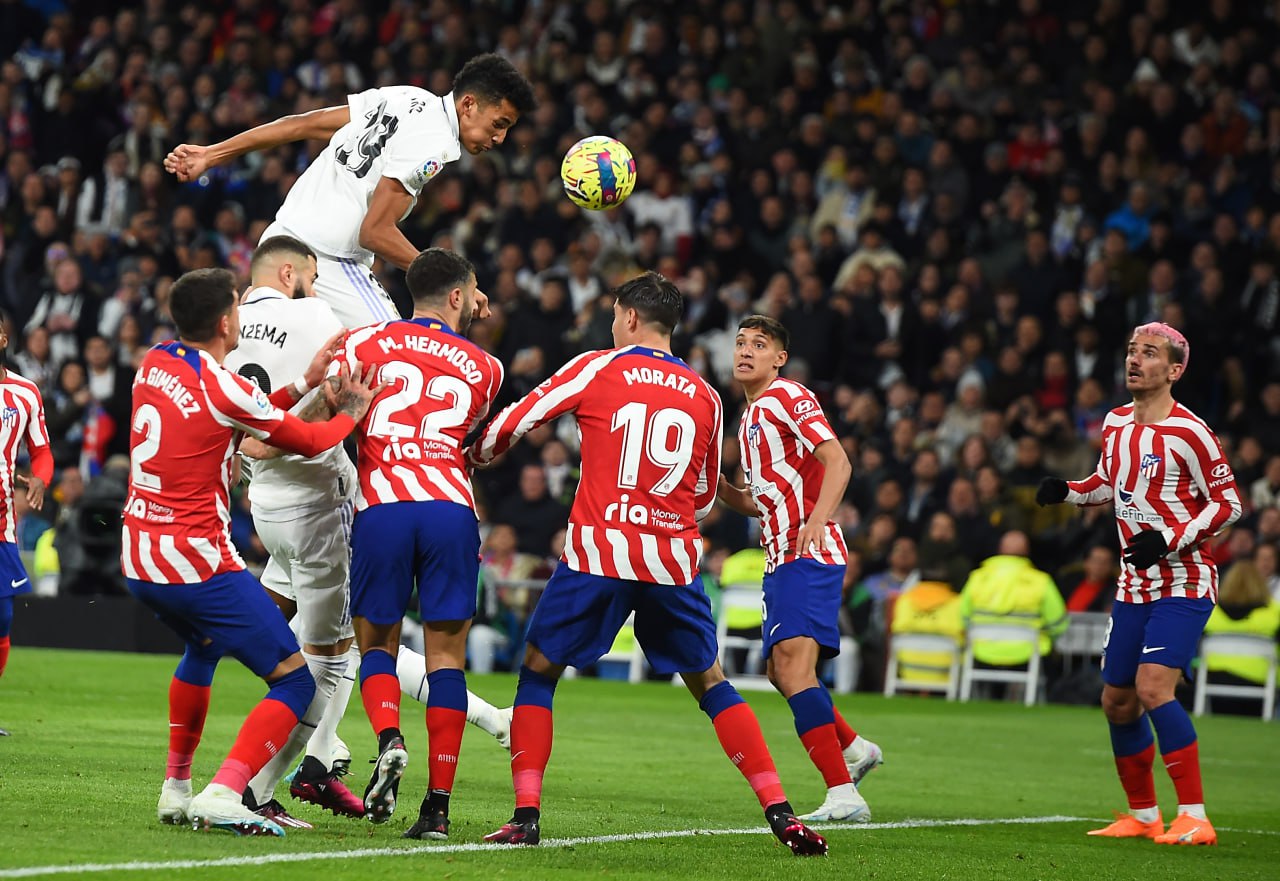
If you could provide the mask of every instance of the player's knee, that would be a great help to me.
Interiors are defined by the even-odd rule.
[[[282,676],[271,682],[267,698],[278,701],[290,708],[299,719],[303,716],[315,695],[316,688],[314,680],[308,668],[304,665]]]
[[[1109,687],[1104,689],[1101,700],[1101,706],[1108,721],[1118,724],[1123,724],[1133,721],[1141,713],[1141,706],[1135,689],[1122,689]]]
[[[1174,699],[1174,689],[1166,683],[1156,678],[1145,678],[1140,676],[1136,686],[1136,694],[1137,700],[1144,709],[1150,710],[1160,706]]]

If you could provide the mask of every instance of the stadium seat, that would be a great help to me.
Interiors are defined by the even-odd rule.
[[[861,669],[861,650],[856,638],[844,634],[840,638],[840,654],[823,665],[823,679],[830,678],[832,691],[843,694],[855,692]]]
[[[948,701],[956,700],[960,679],[961,650],[956,641],[948,636],[940,634],[902,633],[893,635],[889,647],[884,692],[886,697],[894,697],[899,687],[913,691],[943,692]],[[911,652],[947,655],[950,660],[949,673],[946,681],[935,681],[905,678],[900,675],[899,652]]]
[[[1037,702],[1041,669],[1041,657],[1039,653],[1040,629],[1019,625],[993,624],[979,624],[968,627],[962,666],[960,700],[966,702],[971,699],[973,682],[1020,683],[1024,685],[1024,705],[1031,706]],[[983,641],[1028,642],[1032,647],[1029,663],[1024,667],[998,668],[976,667],[974,656],[974,643]]]
[[[761,608],[763,593],[758,585],[730,584],[722,588],[717,626],[717,638],[721,665],[739,688],[766,690],[773,688],[763,674],[764,664],[762,653],[763,641],[759,636],[752,637],[728,634],[729,622],[733,610],[753,610],[758,614]],[[740,650],[745,652],[743,668],[740,672],[731,661],[729,650]]]
[[[1260,699],[1262,719],[1269,722],[1274,716],[1277,679],[1277,652],[1275,640],[1267,636],[1244,633],[1220,633],[1203,635],[1200,647],[1200,662],[1196,677],[1193,710],[1195,716],[1204,715],[1208,710],[1208,698],[1213,696]],[[1206,659],[1209,655],[1264,659],[1268,661],[1266,679],[1263,685],[1234,685],[1209,683]]]

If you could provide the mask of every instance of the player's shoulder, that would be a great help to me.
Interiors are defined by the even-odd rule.
[[[1199,416],[1190,409],[1181,403],[1175,402],[1170,414],[1170,420],[1179,423],[1189,423],[1206,431],[1211,431],[1207,423]]]
[[[816,403],[817,399],[811,390],[799,382],[779,376],[775,378],[759,397],[775,399],[789,406],[798,401],[807,401]]]
[[[1214,432],[1204,420],[1184,405],[1175,402],[1169,417],[1164,424],[1172,433],[1186,437],[1194,437],[1199,443],[1209,446],[1216,446]]]
[[[1118,428],[1133,423],[1134,419],[1134,405],[1131,403],[1116,407],[1109,411],[1104,420],[1103,426],[1104,430],[1110,428]]]
[[[6,368],[4,374],[3,383],[8,386],[23,393],[33,394],[38,397],[40,394],[38,386],[33,382],[15,371],[11,368]]]
[[[601,356],[609,358],[609,363],[621,372],[622,379],[627,386],[656,386],[675,390],[694,398],[701,394],[718,398],[713,388],[696,371],[680,358],[668,352],[641,346],[632,345],[610,350],[601,350]]]
[[[767,410],[781,410],[790,418],[798,421],[821,413],[821,407],[814,393],[804,385],[793,380],[777,377],[762,393],[756,400]]]
[[[351,329],[347,334],[345,343],[347,348],[351,350],[358,348],[378,339],[397,338],[403,334],[403,329],[396,326],[403,323],[397,319],[392,319]]]

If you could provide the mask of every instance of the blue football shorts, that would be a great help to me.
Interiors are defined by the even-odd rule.
[[[237,659],[259,677],[266,677],[282,661],[299,651],[298,643],[283,614],[257,579],[247,570],[219,574],[206,581],[193,584],[158,584],[131,578],[126,579],[129,590],[185,641],[206,657],[217,658],[229,655]]]
[[[419,610],[423,621],[455,621],[471,619],[476,615],[480,540],[476,515],[470,507],[447,501],[415,501],[373,505],[356,514],[352,532],[351,615],[379,625],[391,625],[401,620],[409,607],[415,585],[419,595]]]
[[[1166,597],[1147,604],[1116,601],[1113,605],[1103,642],[1101,670],[1104,683],[1119,687],[1133,687],[1139,664],[1151,663],[1182,670],[1188,679],[1192,679],[1191,662],[1197,655],[1199,640],[1215,603],[1209,598]]]
[[[9,597],[30,592],[32,588],[29,576],[22,563],[17,545],[10,542],[0,542],[0,597]]]
[[[763,577],[764,615],[762,628],[764,657],[768,658],[774,645],[787,639],[808,636],[819,644],[821,658],[830,658],[839,654],[840,636],[838,622],[845,566],[820,562],[811,558],[801,557],[782,564]]]
[[[712,667],[718,656],[715,621],[700,578],[685,586],[672,586],[579,573],[562,561],[548,582],[530,620],[526,639],[553,663],[581,668],[594,664],[610,649],[617,634],[631,613],[635,612],[634,633],[653,670],[661,675],[702,672]]]

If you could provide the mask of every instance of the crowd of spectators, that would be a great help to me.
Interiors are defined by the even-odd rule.
[[[498,150],[457,162],[429,185],[402,227],[414,244],[451,246],[472,259],[496,314],[471,332],[508,367],[503,403],[531,389],[571,354],[610,344],[610,286],[640,268],[675,278],[688,299],[676,351],[723,392],[730,429],[743,396],[729,379],[735,323],[751,311],[780,317],[794,337],[787,373],[817,390],[855,470],[840,517],[854,551],[849,588],[925,577],[959,586],[1010,529],[1031,535],[1031,558],[1069,593],[1083,580],[1096,600],[1101,548],[1117,542],[1111,514],[1036,508],[1031,499],[1042,476],[1082,477],[1094,467],[1102,417],[1123,398],[1123,351],[1129,327],[1156,318],[1182,330],[1191,342],[1190,370],[1174,392],[1220,433],[1247,504],[1246,516],[1217,542],[1219,560],[1274,559],[1280,521],[1280,6],[1272,0],[975,0],[455,2],[448,0],[146,0],[126,7],[90,0],[0,0],[0,244],[10,365],[43,387],[58,469],[56,525],[74,520],[77,488],[127,447],[130,373],[148,344],[171,335],[166,303],[170,282],[185,269],[218,265],[244,276],[255,241],[321,143],[310,142],[247,157],[184,186],[162,172],[162,156],[177,142],[208,143],[282,115],[345,102],[348,92],[406,83],[444,94],[461,63],[480,50],[502,52],[531,76],[540,103]],[[508,524],[494,558],[551,556],[578,477],[572,429],[536,431],[499,470],[477,476],[488,522]],[[617,211],[585,213],[563,197],[557,172],[562,151],[583,135],[614,134],[638,157],[636,193]],[[706,524],[709,576],[726,554],[754,542],[753,524],[721,509]],[[250,559],[261,554],[242,504],[235,534]],[[380,270],[386,287],[407,307],[400,273]],[[726,471],[739,464],[733,432],[726,439]]]

